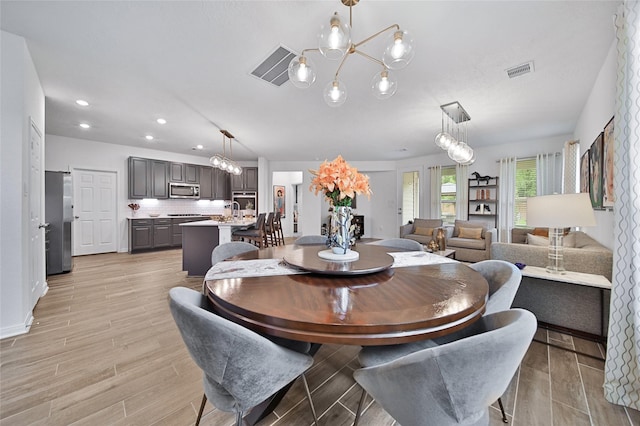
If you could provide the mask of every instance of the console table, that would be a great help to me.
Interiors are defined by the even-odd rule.
[[[520,307],[529,310],[535,314],[539,322],[548,328],[556,327],[564,332],[569,331],[578,336],[602,342],[606,340],[606,330],[608,315],[608,300],[611,288],[611,283],[605,276],[569,271],[563,274],[552,274],[542,267],[526,266],[522,271],[523,279],[512,307]]]

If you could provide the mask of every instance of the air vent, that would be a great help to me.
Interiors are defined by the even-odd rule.
[[[280,46],[273,51],[267,58],[252,71],[251,74],[265,81],[277,86],[280,86],[284,83],[289,80],[287,71],[289,62],[297,55],[284,47]]]
[[[509,78],[514,78],[534,71],[534,63],[535,62],[531,61],[530,62],[513,67],[506,70],[507,74]]]

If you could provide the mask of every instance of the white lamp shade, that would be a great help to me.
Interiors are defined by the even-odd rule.
[[[328,59],[335,60],[342,58],[351,46],[351,40],[350,27],[339,16],[336,12],[325,25],[322,25],[318,34],[318,46],[321,53],[324,56]]]
[[[347,97],[346,87],[344,83],[335,80],[327,84],[323,92],[324,99],[327,104],[332,107],[338,107],[342,105],[346,101]]]
[[[395,94],[397,89],[397,81],[396,76],[392,74],[385,70],[375,74],[371,82],[371,88],[372,92],[376,98],[383,100],[389,98]]]
[[[414,46],[414,40],[412,39],[407,31],[403,31],[397,30],[387,38],[387,46],[383,55],[383,63],[389,68],[395,70],[401,69],[407,66],[413,58],[415,53]]]
[[[316,78],[315,65],[310,59],[304,56],[299,56],[291,60],[288,69],[288,75],[290,80],[295,87],[302,88],[308,88],[314,83]]]
[[[588,193],[572,193],[570,194],[559,194],[531,197],[527,199],[527,226],[536,227],[562,228],[578,226],[595,226],[596,222],[591,203],[590,198]]]

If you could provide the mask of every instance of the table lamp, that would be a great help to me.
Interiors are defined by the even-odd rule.
[[[591,203],[589,193],[571,193],[567,194],[559,194],[531,197],[527,199],[527,225],[533,227],[549,227],[549,249],[548,253],[549,263],[546,269],[551,273],[558,274],[564,273],[563,250],[563,238],[564,228],[579,226],[595,226],[596,222]]]

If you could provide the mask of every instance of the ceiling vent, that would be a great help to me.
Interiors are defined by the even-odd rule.
[[[532,61],[513,67],[506,70],[507,74],[509,78],[514,78],[534,71],[534,63],[535,62]]]
[[[280,46],[274,51],[268,57],[251,72],[251,74],[274,85],[279,86],[289,80],[288,73],[287,73],[289,62],[297,55],[284,47]]]

